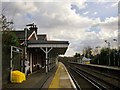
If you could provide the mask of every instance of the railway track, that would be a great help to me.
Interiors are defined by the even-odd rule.
[[[115,68],[117,69],[113,68],[112,68],[105,66],[107,67],[100,65],[92,65],[94,64],[90,65],[92,64],[85,65],[87,64],[74,63],[76,62],[72,63],[74,62],[69,62],[72,66],[72,64],[80,68],[82,68],[86,70],[87,69],[89,71],[93,71],[97,73],[100,73],[107,76],[108,77],[114,78],[118,80],[120,80],[119,76],[120,74],[120,69],[118,68],[119,69]]]
[[[86,89],[90,89],[94,90],[92,89],[97,90],[95,89],[100,90],[114,90],[112,89],[117,90],[120,88],[118,84],[119,84],[119,80],[117,78],[101,73],[96,71],[96,72],[93,70],[83,68],[79,68],[77,65],[68,63],[67,61],[66,63],[64,63],[68,70],[70,74],[73,79],[73,80],[75,83],[77,88],[82,90]]]

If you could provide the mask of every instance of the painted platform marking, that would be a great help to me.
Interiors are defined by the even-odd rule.
[[[59,66],[52,81],[49,87],[50,88],[71,88],[75,89],[76,88],[68,72],[67,71],[67,70],[64,65],[65,64],[59,63]]]
[[[53,79],[49,87],[50,88],[59,88],[59,80],[60,74],[59,70],[60,68],[60,64],[57,70]]]

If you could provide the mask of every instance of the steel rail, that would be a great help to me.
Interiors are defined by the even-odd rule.
[[[102,85],[94,80],[93,80],[89,78],[87,78],[89,77],[85,75],[80,73],[79,71],[72,67],[69,68],[72,70],[82,77],[94,86],[98,89],[101,90],[107,90],[107,88]]]
[[[82,90],[82,89],[79,84],[78,84],[76,80],[70,71],[68,70],[68,72],[70,75],[73,81],[76,86],[76,89],[78,90]],[[66,65],[68,67],[66,68],[70,67]]]
[[[96,81],[97,81],[102,81],[102,83],[105,83],[107,86],[113,87],[114,89],[116,88],[117,90],[119,87],[118,87],[110,83],[111,83],[99,78],[100,78],[92,74],[92,72],[91,73],[88,73],[87,71],[83,70],[80,69],[80,68],[77,67],[77,68],[74,66],[72,65],[72,67],[74,67],[74,70],[76,68],[76,71],[78,69],[79,72],[82,73],[84,76],[86,76],[86,77],[90,77],[90,76],[98,80],[97,81],[91,78],[91,80],[97,84],[98,83],[99,86],[101,86],[102,85],[102,87],[104,87],[105,88],[106,87]],[[107,89],[107,87],[106,88]],[[87,75],[86,75],[87,74]]]

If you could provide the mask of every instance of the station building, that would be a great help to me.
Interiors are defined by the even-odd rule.
[[[59,41],[47,40],[47,35],[45,34],[38,34],[37,31],[38,27],[37,29],[36,25],[32,24],[31,26],[30,24],[30,28],[28,28],[24,30],[22,31],[15,31],[16,35],[20,39],[21,45],[25,43],[25,31],[26,30],[27,34],[27,59],[30,63],[30,71],[31,73],[39,69],[40,68],[46,68],[46,74],[49,70],[50,72],[50,69],[54,67],[58,56],[59,55],[65,54],[65,53],[67,49],[69,44],[68,41]]]
[[[47,40],[47,35],[45,34],[38,34],[37,32],[38,28],[33,24],[29,24],[31,25],[27,25],[29,26],[23,30],[19,30],[13,31],[11,32],[14,32],[18,38],[20,43],[20,46],[23,50],[24,51],[23,54],[25,53],[24,58],[19,60],[14,60],[12,63],[14,67],[13,66],[13,70],[18,70],[24,72],[24,69],[26,68],[21,68],[25,66],[24,65],[25,58],[30,62],[29,66],[30,64],[30,74],[36,71],[41,69],[45,69],[46,74],[47,73],[55,66],[57,61],[58,55],[62,55],[65,54],[66,51],[68,47],[69,43],[68,41],[59,41]]]

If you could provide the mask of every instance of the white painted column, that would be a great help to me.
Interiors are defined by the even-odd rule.
[[[30,53],[30,71],[32,74],[32,53]]]
[[[47,53],[48,49],[46,46],[46,52],[45,50],[46,58],[46,73],[48,73],[48,51]]]
[[[58,66],[58,55],[56,58],[56,63]]]
[[[54,48],[50,48],[48,51],[48,47],[45,47],[45,51],[42,47],[41,49],[45,52],[46,60],[46,73],[48,73],[48,53]]]
[[[13,62],[12,57],[13,59],[12,53],[13,47],[11,45],[11,54],[10,67],[10,81],[12,81],[12,74],[13,66]]]
[[[50,57],[49,59],[49,72],[50,70]]]

